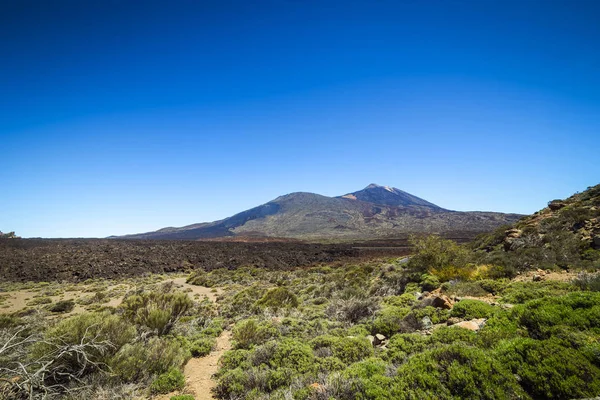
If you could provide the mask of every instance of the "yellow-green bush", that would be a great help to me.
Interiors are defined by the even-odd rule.
[[[178,292],[150,291],[144,291],[125,298],[121,306],[124,311],[124,316],[136,324],[155,332],[159,335],[165,335],[171,330],[176,321],[188,311],[192,307],[193,303],[189,298],[186,293]]]
[[[144,380],[153,375],[158,375],[166,372],[172,368],[180,368],[187,360],[191,355],[187,349],[183,347],[177,342],[163,338],[155,337],[146,342],[139,342],[123,346],[119,352],[110,360],[110,365],[114,373],[123,381],[130,382]]]

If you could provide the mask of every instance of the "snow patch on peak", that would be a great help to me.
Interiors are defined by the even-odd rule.
[[[383,188],[388,191],[395,194],[396,192],[395,188],[390,187],[388,186],[384,186]]]

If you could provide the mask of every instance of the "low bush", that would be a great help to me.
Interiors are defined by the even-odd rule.
[[[331,302],[326,311],[326,315],[334,319],[344,322],[348,322],[354,324],[362,320],[371,316],[379,309],[379,305],[376,299],[368,298],[353,297],[348,299],[339,299]]]
[[[151,392],[157,394],[165,394],[171,392],[175,390],[180,390],[184,388],[185,384],[185,378],[183,374],[179,369],[175,368],[170,368],[168,371],[158,376],[152,383],[150,387]]]
[[[143,291],[125,298],[121,306],[124,312],[124,316],[128,319],[141,327],[155,332],[159,335],[166,335],[173,327],[176,322],[192,307],[193,303],[186,293],[177,292],[164,291]]]
[[[539,339],[546,339],[550,337],[553,329],[557,326],[561,325],[575,328],[579,330],[597,329],[600,328],[600,293],[596,292],[578,292],[555,298],[544,298],[528,302],[523,306],[514,311],[521,325],[525,327],[532,338]]]
[[[413,334],[397,334],[391,337],[387,346],[388,350],[385,354],[386,359],[395,363],[399,364],[405,361],[412,354],[424,351],[428,346],[428,339],[424,336],[420,334]]]
[[[479,349],[459,343],[434,348],[413,356],[398,368],[397,373],[396,386],[401,389],[398,398],[415,399],[516,399],[527,398],[516,377],[499,361],[492,356]]]
[[[180,395],[172,396],[171,395],[170,400],[195,400],[195,397],[191,395],[187,395],[187,394],[185,395]]]
[[[85,313],[63,320],[45,333],[43,342],[37,343],[32,350],[32,358],[42,360],[52,360],[54,375],[52,379],[61,380],[61,375],[65,376],[70,373],[81,375],[94,371],[108,362],[110,358],[135,337],[135,328],[117,316],[106,313]],[[80,349],[85,352],[85,358],[81,352],[70,351],[57,352],[57,348],[65,348]]]
[[[588,291],[600,292],[600,272],[592,274],[584,272],[581,272],[573,281],[574,285],[581,290]]]
[[[456,317],[468,320],[478,318],[490,318],[497,310],[497,308],[487,303],[478,300],[464,299],[454,304],[450,314],[452,317]]]
[[[16,316],[7,314],[0,314],[0,329],[5,329],[10,328],[21,325],[25,323],[22,319]]]
[[[547,281],[545,282],[514,282],[509,284],[503,292],[501,300],[502,302],[515,304],[524,303],[531,300],[547,297],[555,297],[563,295],[578,289],[571,283],[554,281]]]
[[[388,337],[396,333],[403,331],[405,327],[404,320],[406,316],[410,313],[410,308],[406,307],[401,307],[390,306],[382,308],[376,315],[375,318],[370,325],[371,334],[382,334]]]
[[[211,338],[201,338],[203,337],[194,339],[190,342],[189,347],[190,352],[193,357],[202,357],[208,355],[214,348],[216,343],[215,339]]]
[[[71,312],[74,308],[75,304],[73,300],[63,300],[57,302],[52,305],[49,306],[48,309],[50,312],[59,313],[67,313]]]
[[[211,275],[203,270],[200,269],[193,271],[187,279],[186,282],[190,284],[200,286],[211,287],[215,286],[215,282],[211,279]]]
[[[232,338],[234,342],[234,348],[239,349],[247,349],[252,347],[252,346],[261,344],[279,335],[279,332],[275,326],[269,321],[261,321],[253,318],[240,321],[234,326],[233,331]]]
[[[462,270],[466,263],[469,257],[469,253],[467,249],[462,247],[452,240],[444,239],[436,235],[432,235],[422,238],[413,236],[409,239],[414,251],[414,255],[409,259],[408,266],[411,270],[419,272],[429,272],[435,275],[442,281],[450,280],[454,278],[453,274],[446,273],[454,269]]]
[[[261,299],[257,301],[256,305],[260,307],[267,307],[275,309],[284,308],[295,308],[299,306],[299,302],[295,294],[285,287],[278,287],[269,290]]]
[[[309,345],[300,341],[292,339],[284,339],[278,343],[270,361],[270,366],[275,369],[280,368],[286,368],[294,371],[297,373],[305,373],[314,370],[316,366],[315,359],[312,349]]]
[[[174,368],[179,369],[187,360],[191,355],[187,349],[183,347],[178,343],[164,338],[155,337],[146,342],[138,342],[134,344],[125,345],[110,361],[110,365],[115,375],[125,382],[143,381],[154,375],[160,375]]]
[[[592,397],[597,396],[600,392],[600,369],[592,364],[584,355],[573,349],[566,348],[551,341],[540,341],[527,338],[519,338],[509,341],[502,342],[498,347],[496,355],[499,362],[519,377],[522,387],[534,398],[547,398],[566,399]]]
[[[317,337],[310,342],[312,347],[316,351],[326,349],[330,351],[332,356],[336,357],[346,364],[351,364],[358,361],[373,355],[373,348],[371,343],[366,338],[350,337],[340,337],[325,335]]]
[[[436,289],[440,286],[440,281],[438,277],[434,275],[427,274],[423,274],[421,277],[420,285],[424,291],[432,291]]]

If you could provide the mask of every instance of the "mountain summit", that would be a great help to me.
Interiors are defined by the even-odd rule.
[[[343,198],[390,206],[397,207],[403,207],[418,206],[427,207],[432,209],[443,210],[441,207],[415,196],[396,188],[388,186],[382,186],[372,183],[362,190],[341,196]]]
[[[365,189],[341,196],[329,197],[313,193],[297,192],[281,196],[264,204],[218,221],[190,225],[179,228],[165,228],[152,232],[123,236],[121,238],[142,239],[183,239],[190,240],[237,236],[272,237],[302,239],[370,239],[395,237],[409,233],[482,232],[488,231],[501,225],[516,221],[521,215],[489,212],[459,212],[447,210],[411,194],[393,187],[370,184]]]

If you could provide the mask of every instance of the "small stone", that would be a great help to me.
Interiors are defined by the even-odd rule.
[[[375,337],[371,335],[368,335],[367,338],[373,346],[374,344],[375,346],[374,341],[375,343]]]
[[[532,280],[535,282],[540,281],[542,280],[542,276],[537,274],[534,274]]]
[[[422,318],[421,322],[424,329],[428,330],[432,328],[433,326],[433,324],[429,316],[426,316]]]
[[[384,335],[380,334],[376,334],[375,337],[375,342],[376,344],[380,344],[387,338]]]

